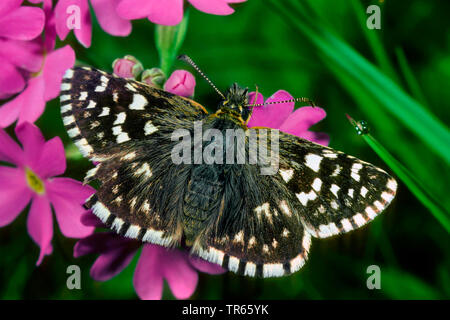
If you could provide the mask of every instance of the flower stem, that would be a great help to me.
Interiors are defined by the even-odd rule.
[[[168,75],[178,54],[178,50],[179,50],[185,38],[189,17],[189,13],[187,9],[180,24],[174,26],[170,26],[156,25],[155,32],[156,32],[155,37],[156,47],[158,51],[160,58],[160,66],[163,72]]]

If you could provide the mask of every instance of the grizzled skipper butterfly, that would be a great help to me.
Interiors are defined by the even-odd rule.
[[[88,172],[85,181],[100,180],[101,188],[85,203],[105,224],[120,235],[167,247],[188,246],[192,254],[242,275],[265,277],[275,277],[287,275],[297,271],[304,265],[311,243],[311,237],[324,238],[351,231],[371,221],[387,207],[394,197],[397,186],[396,181],[384,171],[370,164],[338,151],[274,129],[264,128],[278,137],[279,155],[277,171],[271,175],[260,175],[261,163],[174,163],[171,154],[178,142],[172,140],[172,132],[181,129],[192,135],[195,123],[202,122],[202,130],[215,129],[221,131],[242,129],[247,140],[252,136],[246,124],[255,105],[249,105],[248,91],[235,84],[223,95],[186,55],[180,57],[190,63],[209,82],[222,98],[218,110],[211,115],[198,102],[148,86],[143,83],[118,77],[93,68],[79,67],[67,70],[62,83],[60,97],[62,118],[68,133],[83,155],[98,164]],[[212,141],[201,142],[205,149]],[[231,141],[224,140],[224,151]],[[244,151],[249,152],[247,144]]]

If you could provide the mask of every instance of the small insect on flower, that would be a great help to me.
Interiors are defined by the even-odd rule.
[[[167,247],[186,246],[192,254],[242,275],[264,277],[275,277],[287,275],[297,271],[305,264],[311,243],[311,237],[325,238],[359,228],[372,220],[386,208],[395,196],[397,182],[384,171],[368,163],[327,147],[290,134],[294,130],[291,122],[286,120],[276,129],[249,126],[253,111],[268,106],[250,100],[248,90],[234,83],[224,94],[204,75],[189,57],[181,55],[180,59],[190,63],[212,86],[222,99],[217,111],[211,115],[197,102],[147,85],[133,80],[120,78],[102,71],[84,67],[69,69],[64,77],[61,95],[61,113],[68,133],[83,154],[99,164],[87,173],[85,181],[100,180],[102,186],[85,204],[110,228],[123,236]],[[264,164],[252,157],[252,139],[262,146],[263,154],[271,153],[275,147],[279,149],[276,171],[272,174],[260,174]],[[173,132],[181,130],[194,151],[187,162],[173,163],[171,153],[180,141],[172,139]],[[214,161],[206,163],[198,161],[197,155],[208,150],[213,154],[236,148],[238,153],[226,162]],[[237,134],[230,139],[219,139],[221,133],[225,138],[231,132],[242,130],[246,143],[239,147]],[[246,155],[244,163],[235,162],[240,153]],[[290,101],[310,101],[303,98]],[[200,122],[200,136],[196,131]]]

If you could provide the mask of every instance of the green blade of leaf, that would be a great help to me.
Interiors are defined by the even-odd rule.
[[[363,132],[362,136],[365,141],[377,154],[391,169],[425,207],[429,209],[434,216],[450,234],[450,213],[440,205],[438,201],[425,190],[421,186],[420,182],[399,162],[370,134]],[[350,123],[356,128],[360,128],[360,124],[348,116]]]

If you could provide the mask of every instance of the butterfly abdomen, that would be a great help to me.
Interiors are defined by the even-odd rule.
[[[187,243],[192,243],[200,232],[202,231],[206,222],[211,215],[218,214],[223,192],[223,183],[220,179],[221,175],[221,166],[213,165],[197,165],[193,167],[191,175],[184,198],[183,214],[185,238]]]

